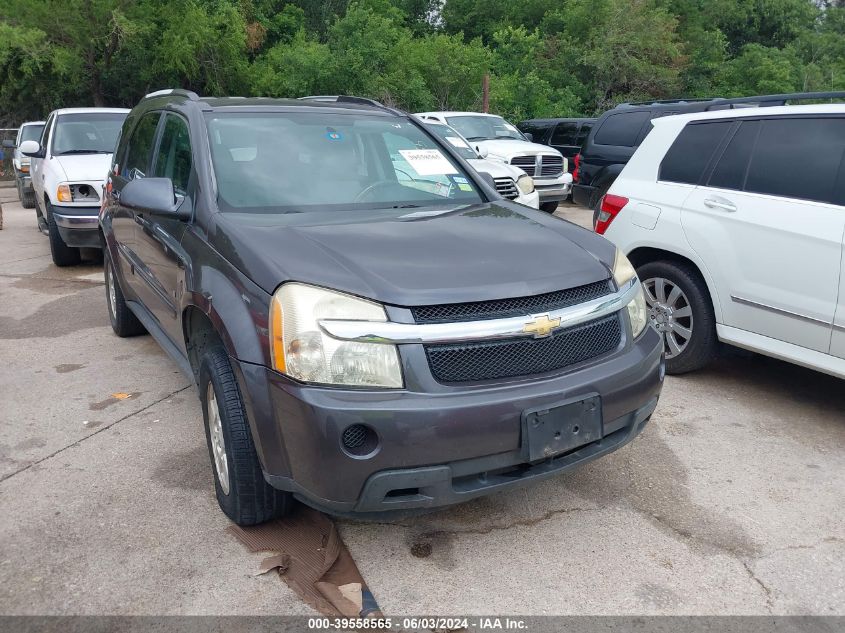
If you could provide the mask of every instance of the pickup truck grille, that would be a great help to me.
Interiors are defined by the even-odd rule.
[[[510,163],[526,172],[529,176],[540,178],[552,178],[559,177],[563,172],[563,157],[552,154],[544,154],[539,156],[517,156],[512,158]]]
[[[538,374],[554,371],[604,355],[616,349],[621,341],[621,324],[618,313],[583,324],[562,330],[548,337],[537,339],[526,337],[512,340],[425,346],[425,352],[434,378],[440,382],[451,383],[489,380]]]
[[[414,307],[410,309],[416,323],[435,323],[492,319],[543,313],[582,303],[610,294],[612,290],[609,280],[604,280],[572,288],[536,295],[498,300]]]
[[[536,156],[517,156],[511,159],[511,164],[523,170],[530,176],[535,176]]]
[[[542,164],[540,168],[540,177],[557,177],[563,174],[563,160],[561,156],[551,155],[544,155],[540,158],[542,159]]]
[[[505,198],[512,200],[517,198],[519,193],[515,183],[512,178],[504,177],[495,179],[494,178],[497,192]]]

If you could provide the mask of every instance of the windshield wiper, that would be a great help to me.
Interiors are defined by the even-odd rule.
[[[109,154],[112,152],[107,150],[91,149],[74,149],[57,153],[56,155],[84,154]]]
[[[409,204],[401,204],[392,206],[391,208],[396,209],[416,208],[420,208],[420,205],[407,203]]]
[[[489,140],[490,138],[491,137],[483,136],[473,136],[471,137],[466,137],[466,140],[470,141],[485,140]]]

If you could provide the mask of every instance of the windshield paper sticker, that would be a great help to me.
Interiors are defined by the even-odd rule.
[[[461,148],[466,148],[470,146],[461,138],[457,137],[447,136],[446,139],[453,146]]]
[[[444,156],[438,149],[417,149],[415,150],[399,150],[399,152],[405,160],[420,176],[443,175],[459,173],[458,171]]]
[[[458,176],[454,176],[453,178],[454,182],[459,183],[467,184],[468,183],[468,179]]]

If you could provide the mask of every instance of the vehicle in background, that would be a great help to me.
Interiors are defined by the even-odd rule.
[[[129,110],[106,108],[70,108],[56,110],[50,113],[39,140],[27,140],[20,145],[21,154],[31,157],[31,171],[39,228],[49,236],[52,259],[56,266],[74,265],[80,262],[80,247],[101,248],[98,220],[103,187],[122,124]]]
[[[670,100],[622,104],[604,113],[598,118],[575,160],[573,192],[573,202],[597,212],[600,200],[652,128],[652,120],[677,114],[761,106],[767,107],[780,106],[801,101],[833,98],[843,99],[845,91],[820,93],[802,93],[754,96],[729,99]]]
[[[661,118],[602,199],[595,229],[613,241],[633,262],[645,288],[650,322],[664,335],[668,372],[679,373],[703,367],[715,356],[717,340],[845,378],[845,154],[845,104],[775,107],[690,114]]]
[[[596,120],[595,118],[551,118],[547,119],[534,119],[523,121],[516,126],[525,134],[530,134],[534,142],[550,146],[559,151],[566,158],[569,174],[574,170],[574,158],[579,153],[584,142]]]
[[[375,516],[385,511],[427,508],[456,503],[553,476],[618,449],[640,434],[656,407],[663,380],[662,341],[646,321],[644,296],[632,267],[610,242],[590,231],[502,198],[458,153],[417,118],[377,104],[345,101],[204,98],[180,89],[146,97],[127,117],[109,175],[101,218],[107,310],[116,335],[128,336],[148,330],[198,388],[217,498],[222,509],[236,524],[257,524],[289,511],[294,497],[330,513]],[[405,163],[390,159],[395,149]]]
[[[39,140],[44,126],[44,121],[24,122],[19,129],[15,142],[13,161],[18,196],[24,208],[35,208],[35,193],[31,182],[30,157],[23,155],[20,150],[21,144],[28,140]]]
[[[536,209],[539,209],[539,195],[535,188],[533,179],[520,169],[506,163],[482,158],[457,131],[444,124],[434,121],[424,120],[426,127],[446,143],[450,144],[459,155],[468,162],[479,173],[489,175],[498,193],[505,198]]]
[[[473,112],[423,112],[416,115],[423,119],[443,123],[457,130],[476,150],[483,157],[512,165],[521,169],[534,179],[534,183],[540,199],[540,209],[552,214],[557,208],[559,202],[565,200],[571,192],[572,177],[567,170],[567,162],[560,152],[548,146],[532,142],[515,127],[500,116]]]

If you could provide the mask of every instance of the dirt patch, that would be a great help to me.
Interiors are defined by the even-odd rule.
[[[56,299],[47,303],[30,315],[22,319],[0,316],[0,340],[17,340],[31,338],[56,338],[85,329],[109,326],[108,313],[102,288],[98,287],[89,287],[85,289]]]
[[[54,367],[57,373],[69,373],[80,369],[85,367],[87,365],[81,364],[60,364]]]

